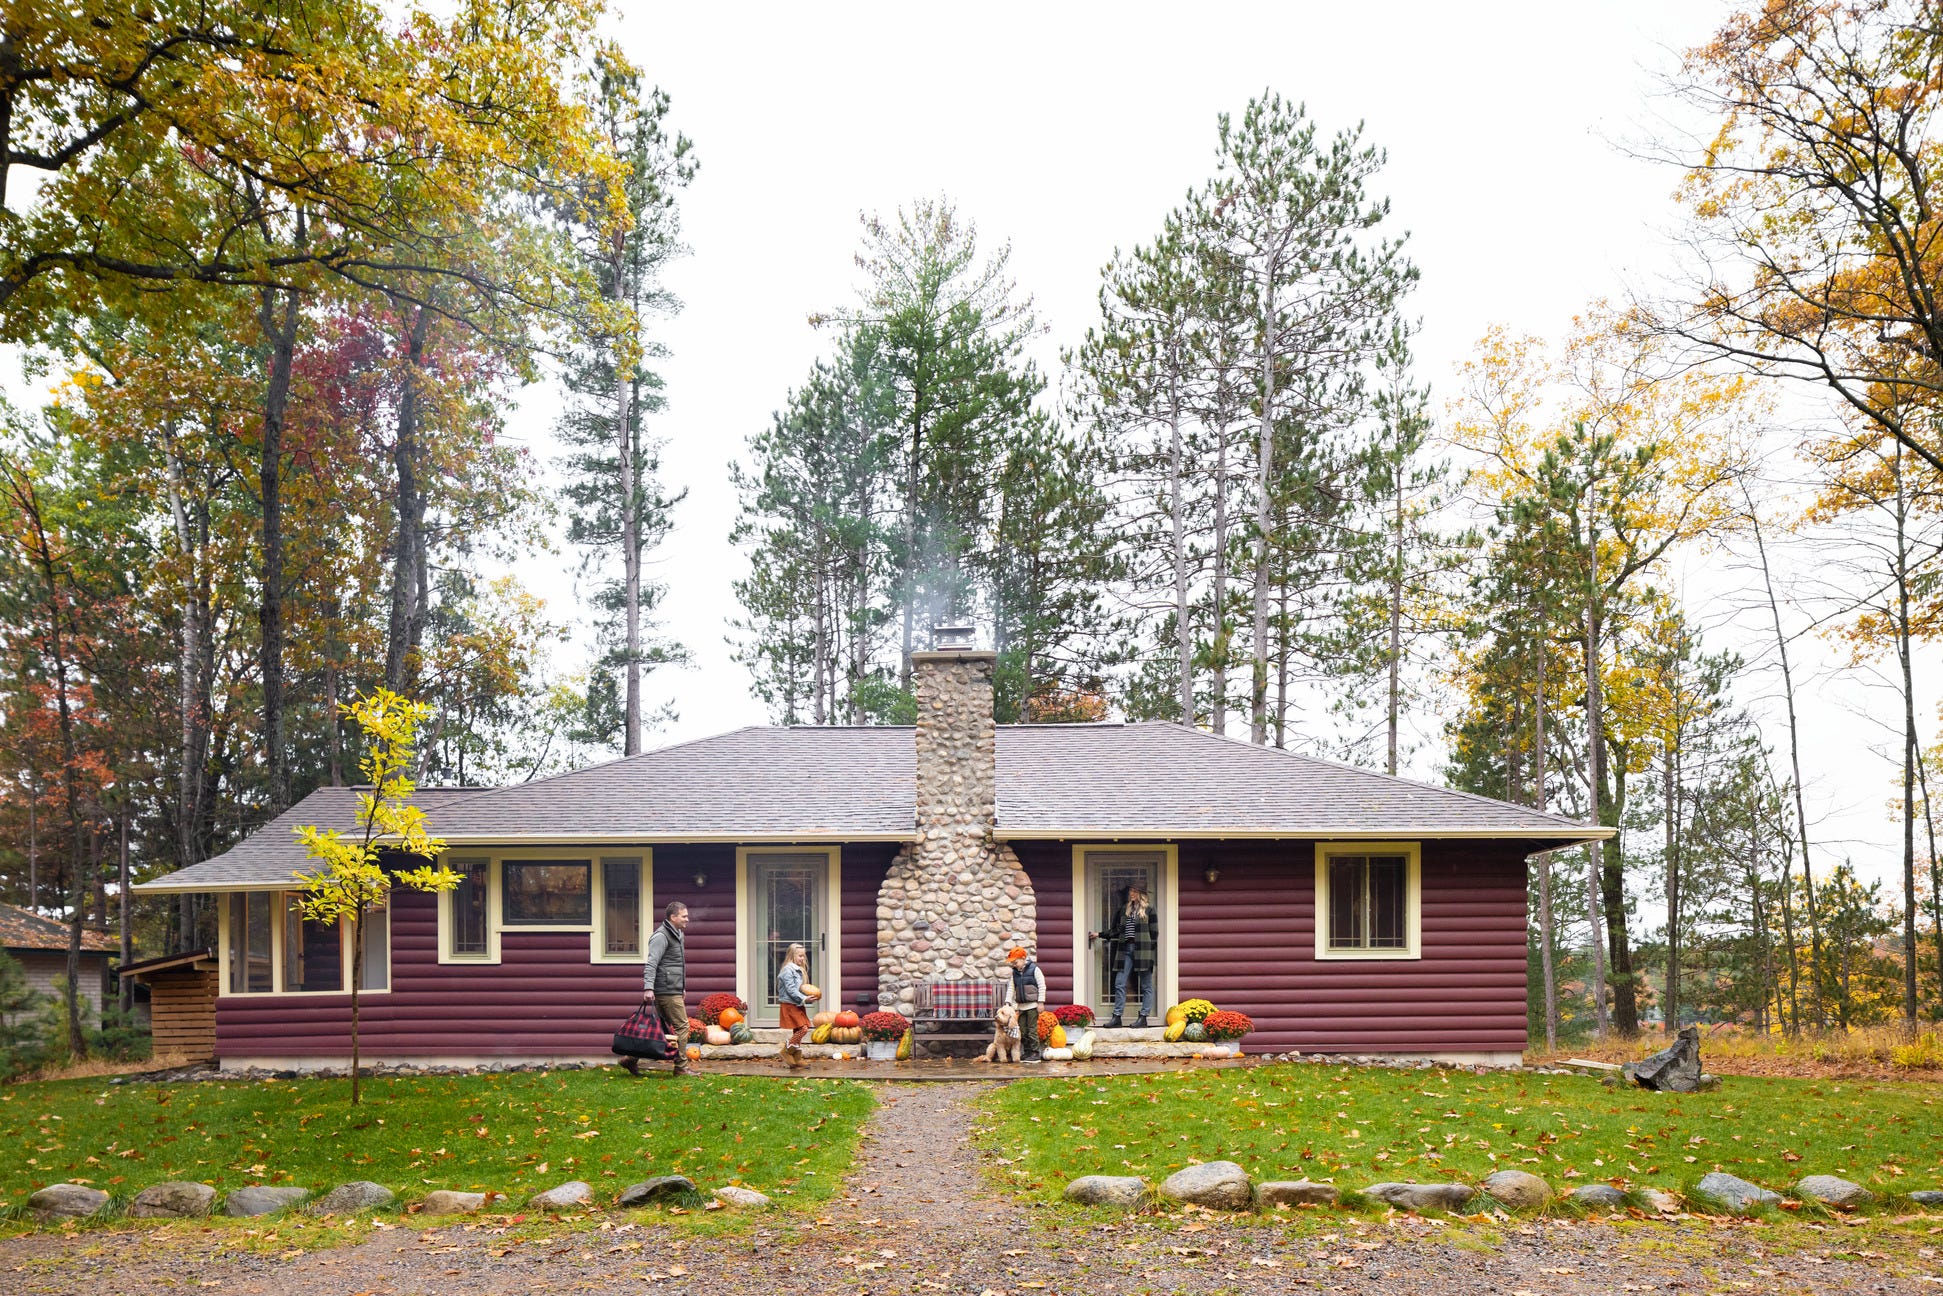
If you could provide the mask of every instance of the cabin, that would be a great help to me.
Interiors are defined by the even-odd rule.
[[[63,1002],[70,934],[67,924],[16,905],[0,903],[0,946],[22,966],[29,988],[49,1001]],[[119,951],[118,939],[96,928],[83,928],[76,991],[84,1021],[99,1023],[102,1003],[112,996],[110,961]]]
[[[511,787],[424,789],[417,799],[461,884],[438,897],[401,889],[369,923],[362,966],[354,966],[344,930],[307,922],[293,904],[306,861],[292,830],[302,824],[354,828],[357,789],[323,787],[229,852],[137,888],[214,895],[219,906],[214,1051],[221,1066],[337,1066],[348,1053],[349,984],[358,979],[364,1056],[426,1065],[606,1058],[612,1029],[640,1000],[645,943],[669,901],[688,905],[687,987],[691,1010],[706,993],[730,990],[749,1002],[754,1026],[776,1024],[773,974],[790,942],[804,943],[827,1004],[912,1010],[934,982],[1002,977],[1010,946],[1035,949],[1054,1004],[1082,1003],[1110,1016],[1113,974],[1103,938],[1131,885],[1141,885],[1157,907],[1156,1006],[1199,996],[1254,1018],[1248,1052],[1388,1054],[1482,1063],[1516,1062],[1527,1034],[1527,858],[1611,832],[1532,809],[1166,723],[995,725],[991,708],[995,654],[943,640],[914,658],[915,727],[750,727]]]

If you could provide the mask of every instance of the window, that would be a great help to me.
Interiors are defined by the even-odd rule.
[[[449,953],[451,957],[484,959],[490,956],[488,919],[491,865],[484,859],[450,860],[450,868],[462,879],[449,898]]]
[[[592,922],[592,888],[591,865],[589,861],[504,861],[503,866],[503,923],[507,926],[589,926]]]
[[[601,863],[603,891],[602,953],[606,956],[623,958],[642,955],[642,866],[639,858],[602,858]]]
[[[343,993],[350,987],[352,948],[349,925],[314,922],[303,915],[300,892],[231,893],[222,912],[222,991],[227,995]],[[390,957],[388,912],[381,910],[367,914],[365,964],[360,990],[389,990]]]
[[[1318,958],[1414,959],[1420,957],[1421,883],[1419,852],[1414,844],[1385,843],[1343,844],[1317,847],[1316,902],[1316,954]]]
[[[301,896],[285,892],[285,921],[282,990],[286,992],[316,992],[344,990],[342,941],[338,926],[304,919],[301,908]]]
[[[389,909],[385,908],[366,911],[364,922],[365,927],[359,983],[360,992],[389,990]]]
[[[234,994],[270,992],[274,987],[273,977],[272,904],[279,896],[266,892],[232,893],[230,900],[228,946],[228,992]]]

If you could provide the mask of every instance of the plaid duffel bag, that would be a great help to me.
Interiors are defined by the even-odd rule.
[[[659,1013],[652,1003],[644,1003],[635,1010],[612,1037],[612,1052],[619,1055],[664,1060],[674,1056],[675,1043],[667,1035]]]

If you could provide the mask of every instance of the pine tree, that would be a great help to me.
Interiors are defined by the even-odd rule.
[[[697,168],[689,139],[667,132],[668,97],[658,89],[643,95],[638,72],[608,59],[603,65],[595,116],[605,143],[626,166],[623,176],[583,194],[573,222],[578,247],[611,310],[578,340],[563,377],[574,402],[558,426],[563,441],[575,449],[568,457],[569,538],[584,551],[584,569],[603,569],[618,551],[621,573],[601,580],[595,599],[608,616],[601,626],[602,668],[617,672],[622,688],[624,755],[641,751],[643,672],[687,660],[684,648],[657,633],[653,615],[666,587],[646,576],[645,561],[666,537],[685,491],[670,493],[659,483],[659,441],[647,431],[648,419],[663,409],[662,381],[648,363],[666,352],[645,333],[648,317],[678,310],[679,303],[661,282],[661,269],[681,251],[676,192],[692,180]]]

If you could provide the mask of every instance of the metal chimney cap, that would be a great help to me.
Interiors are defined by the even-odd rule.
[[[934,627],[932,634],[934,650],[972,649],[976,646],[976,628],[969,625],[940,625]]]

